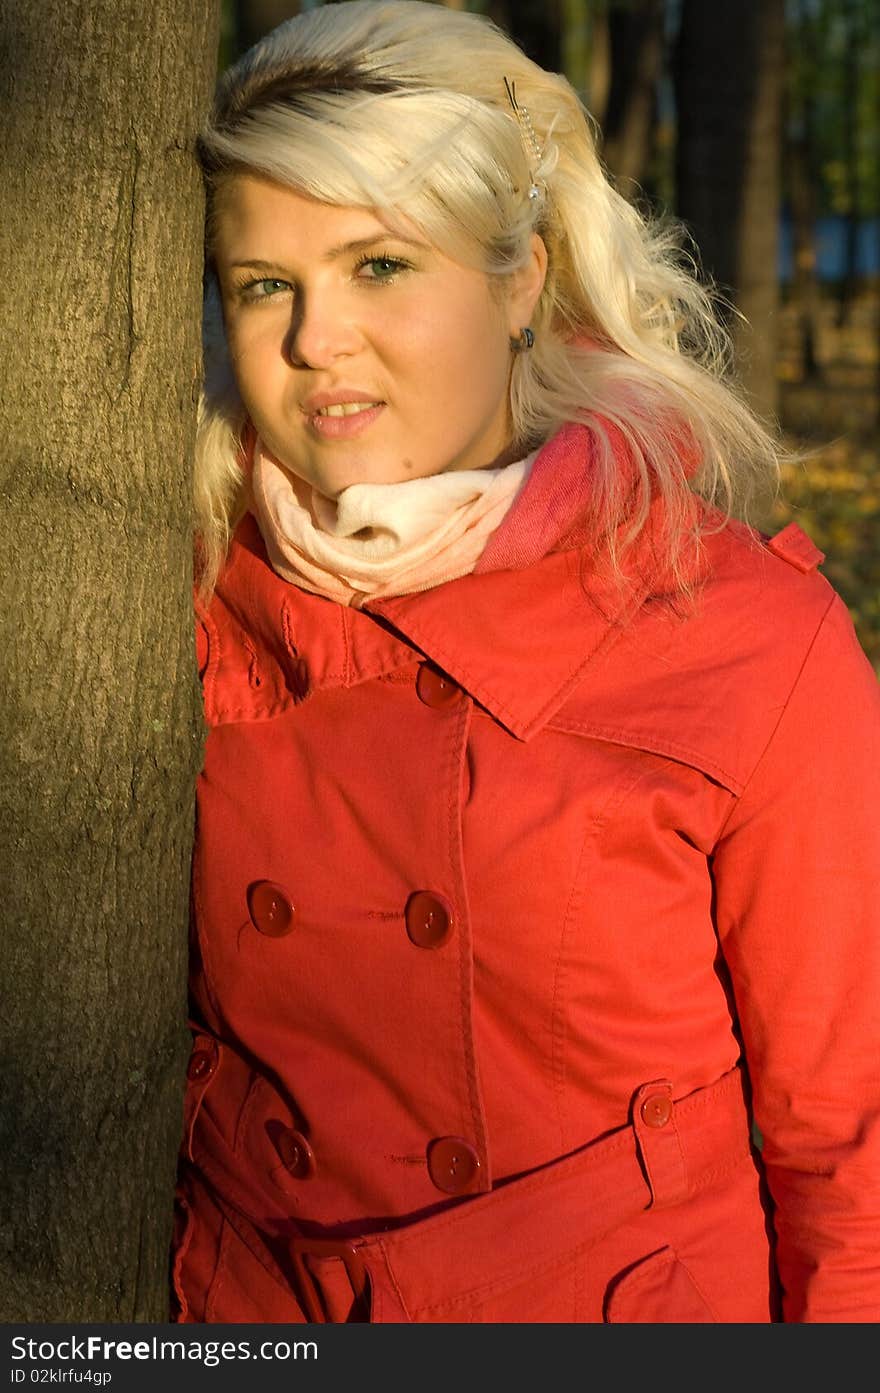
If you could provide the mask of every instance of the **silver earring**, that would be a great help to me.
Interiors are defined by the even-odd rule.
[[[520,332],[519,337],[511,339],[511,348],[513,352],[527,352],[532,349],[535,341],[535,336],[530,327],[523,327]]]

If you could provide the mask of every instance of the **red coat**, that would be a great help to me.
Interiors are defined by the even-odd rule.
[[[176,1319],[214,1322],[360,1318],[426,1321],[875,1321],[880,1319],[880,817],[880,692],[843,602],[817,569],[822,553],[793,525],[770,541],[731,523],[706,541],[707,580],[698,612],[684,622],[642,585],[622,604],[597,578],[575,527],[550,520],[554,468],[583,467],[584,434],[570,428],[548,445],[479,574],[355,611],[297,589],[271,571],[253,517],[246,516],[200,633],[208,740],[199,789],[194,883],[193,1026],[174,1276]],[[749,1145],[752,1115],[763,1151]]]

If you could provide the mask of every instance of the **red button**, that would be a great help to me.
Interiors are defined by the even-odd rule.
[[[247,890],[247,900],[250,917],[256,928],[265,935],[276,937],[284,936],[294,928],[294,907],[286,891],[278,884],[268,881],[256,881]]]
[[[315,1172],[316,1164],[314,1153],[307,1139],[301,1132],[287,1128],[280,1128],[274,1137],[275,1145],[285,1170],[293,1177],[300,1180],[308,1179]]]
[[[672,1101],[668,1095],[659,1093],[648,1096],[642,1103],[640,1109],[641,1117],[646,1125],[655,1128],[662,1128],[670,1121],[673,1109]]]
[[[200,1041],[192,1053],[187,1068],[187,1078],[192,1082],[204,1082],[215,1072],[218,1060],[218,1050],[215,1042]]]
[[[460,1194],[472,1189],[481,1165],[477,1151],[465,1140],[455,1137],[446,1137],[433,1140],[427,1148],[428,1171],[433,1185],[448,1194]]]
[[[440,709],[448,707],[458,702],[464,695],[461,689],[452,680],[441,673],[432,665],[426,662],[420,666],[417,677],[416,689],[419,699],[429,707]]]
[[[437,948],[451,935],[453,925],[453,908],[443,897],[429,892],[417,891],[410,896],[405,907],[405,918],[407,933],[413,943],[422,948]]]

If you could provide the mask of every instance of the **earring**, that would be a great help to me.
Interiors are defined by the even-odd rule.
[[[518,337],[510,339],[512,352],[527,352],[532,349],[535,341],[535,336],[532,330],[528,327],[522,328]]]

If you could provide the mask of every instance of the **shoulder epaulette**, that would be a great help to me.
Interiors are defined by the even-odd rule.
[[[825,559],[825,554],[817,547],[809,536],[794,522],[790,522],[781,531],[767,539],[766,544],[768,549],[781,559],[785,560],[802,572],[807,573],[816,569]]]

